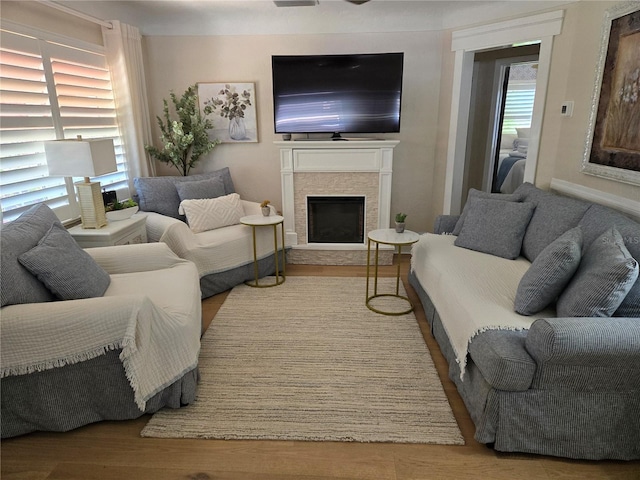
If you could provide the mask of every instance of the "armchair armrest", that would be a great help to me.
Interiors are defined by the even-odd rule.
[[[258,215],[262,213],[261,210],[260,203],[245,200],[241,200],[242,205],[245,213],[245,215]],[[273,205],[269,205],[271,211],[271,215],[276,215],[277,211]]]
[[[110,274],[128,273],[157,270],[167,268],[179,263],[185,262],[180,258],[164,243],[137,244],[91,248],[85,250],[96,262]]]
[[[178,224],[187,225],[180,220],[154,212],[142,212],[146,217],[146,222],[147,238],[149,242],[159,242],[166,231],[172,226]]]
[[[434,225],[434,233],[436,234],[451,233],[454,229],[457,222],[461,215],[440,215],[436,217]]]
[[[640,323],[637,318],[583,318],[562,318],[538,319],[532,325],[528,333],[525,344],[527,350],[537,364],[537,368],[532,387],[543,389],[558,389],[588,391],[624,391],[637,390],[640,383]]]

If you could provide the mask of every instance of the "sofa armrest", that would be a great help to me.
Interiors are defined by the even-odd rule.
[[[640,384],[640,323],[637,318],[562,318],[538,319],[531,326],[525,343],[527,351],[538,364],[532,387],[546,390],[553,389],[588,391],[637,391]]]
[[[85,250],[96,262],[110,274],[117,274],[157,270],[171,267],[184,261],[175,254],[168,246],[163,243],[147,244],[136,244],[90,248]]]
[[[469,344],[469,354],[487,382],[493,387],[499,390],[510,391],[525,391],[529,389],[533,380],[536,369],[536,363],[526,350],[525,343],[527,331],[495,330],[489,330],[475,336]]]
[[[147,238],[148,242],[159,242],[166,231],[174,225],[178,224],[187,225],[180,220],[154,212],[142,212],[146,217],[146,224]]]
[[[241,200],[242,205],[245,213],[245,215],[257,215],[262,214],[260,203],[245,200]],[[269,205],[271,211],[271,215],[276,215],[277,211],[273,205]]]
[[[434,234],[440,234],[451,233],[454,229],[457,222],[460,217],[459,215],[439,215],[436,219],[434,225]]]

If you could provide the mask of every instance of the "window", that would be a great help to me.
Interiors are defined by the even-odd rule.
[[[509,69],[509,75],[503,115],[502,134],[516,134],[516,128],[526,128],[531,126],[536,89],[537,68],[538,66],[537,62],[524,62],[520,63],[512,63]]]
[[[33,204],[45,202],[63,219],[79,217],[72,180],[59,177],[48,177],[43,141],[76,138],[79,134],[84,138],[113,138],[119,171],[97,178],[105,189],[122,191],[128,197],[125,156],[117,125],[116,111],[108,66],[102,47],[64,40],[33,33],[2,28],[0,42],[0,198],[4,223],[13,220]]]

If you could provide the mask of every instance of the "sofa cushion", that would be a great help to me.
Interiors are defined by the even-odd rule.
[[[182,182],[189,182],[214,178],[217,177],[221,178],[225,187],[225,194],[235,193],[234,185],[231,178],[229,168],[226,167],[217,171],[184,177],[184,176],[139,177],[134,179],[134,184],[137,193],[140,210],[145,211],[157,212],[163,215],[179,219],[184,221],[185,217],[177,212],[181,201],[175,185]]]
[[[457,246],[486,253],[509,259],[516,259],[520,254],[524,234],[535,208],[534,204],[486,199],[476,199],[471,205],[459,235],[453,243]]]
[[[0,230],[1,245],[0,254],[0,282],[1,302],[2,306],[17,304],[45,302],[55,300],[54,295],[33,275],[18,261],[18,257],[38,244],[40,240],[54,224],[61,225],[53,211],[45,204],[39,204],[32,207],[15,220],[3,226]]]
[[[515,311],[523,315],[532,315],[540,311],[556,300],[573,276],[580,264],[582,248],[582,231],[580,227],[575,227],[562,235],[543,250],[534,261],[519,283],[515,300]]]
[[[536,369],[536,363],[527,352],[525,346],[527,331],[495,330],[489,330],[475,336],[469,344],[469,354],[487,382],[493,387],[499,390],[510,391],[526,391],[531,385]]]
[[[559,317],[610,317],[616,311],[635,282],[638,277],[639,270],[638,263],[631,255],[625,246],[622,237],[614,226],[607,230],[590,245],[586,251],[575,275],[559,298],[557,305],[557,313]]]
[[[226,194],[224,183],[221,177],[213,177],[208,179],[194,181],[176,182],[176,187],[180,200],[216,198]]]
[[[452,232],[453,235],[459,235],[467,215],[469,209],[476,199],[491,199],[516,202],[522,201],[522,195],[510,194],[490,193],[477,190],[472,188],[470,189],[467,197],[467,201],[459,218]]]
[[[522,254],[532,262],[545,248],[566,231],[577,226],[590,205],[589,203],[563,196],[539,189],[530,183],[524,183],[515,190],[514,194],[522,195],[525,201],[535,203],[536,209],[524,237]]]
[[[619,212],[607,207],[593,204],[588,210],[580,222],[584,235],[584,243],[583,250],[590,246],[592,242],[610,227],[615,226],[620,233],[630,254],[640,263],[640,224]],[[640,277],[632,287],[620,306],[614,314],[614,316],[635,318],[640,317]]]
[[[190,228],[194,233],[198,233],[238,224],[244,215],[244,210],[238,194],[235,193],[212,199],[203,199],[185,200],[180,203],[180,211],[185,213]]]
[[[65,228],[58,224],[54,224],[36,246],[18,257],[19,261],[56,295],[60,300],[71,300],[103,296],[110,283],[110,276],[103,268],[98,265],[92,257],[81,248]]]

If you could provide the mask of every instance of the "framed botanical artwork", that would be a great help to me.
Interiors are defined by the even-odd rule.
[[[583,172],[623,182],[640,185],[640,2],[634,1],[616,5],[606,12],[603,26],[599,61],[594,89],[589,127],[583,160]]]
[[[219,139],[222,143],[233,143],[254,142],[258,141],[257,129],[255,87],[255,83],[198,83],[198,90],[199,104],[201,113],[212,122],[214,128],[208,131],[210,139]]]

